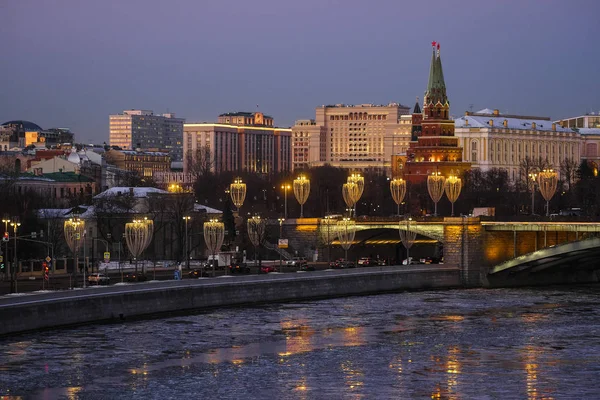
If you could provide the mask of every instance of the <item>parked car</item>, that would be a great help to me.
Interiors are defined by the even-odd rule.
[[[307,264],[303,264],[300,268],[301,271],[315,271],[315,266],[311,264],[305,263]]]
[[[355,265],[353,262],[343,259],[339,259],[333,262],[330,262],[330,268],[335,269],[355,268]]]
[[[277,268],[275,266],[271,265],[263,265],[262,267],[261,265],[259,272],[264,274],[273,272],[277,272]]]
[[[250,272],[250,267],[249,267],[244,263],[232,263],[229,267],[229,273],[232,274],[249,274]]]
[[[307,264],[307,260],[305,258],[301,257],[295,257],[290,260],[286,261],[286,265],[292,267],[301,267],[306,264]]]
[[[380,266],[384,266],[388,265],[388,263],[386,259],[378,259],[380,258],[376,259],[376,265]]]
[[[366,267],[375,266],[377,265],[377,262],[373,259],[369,257],[361,257],[357,262],[358,266]]]
[[[190,278],[198,278],[206,275],[206,271],[204,269],[200,268],[195,268],[197,269],[193,269],[187,273]]]
[[[98,285],[108,285],[110,282],[110,277],[105,274],[101,273],[93,273],[88,276],[88,283],[91,285],[95,284]]]
[[[125,275],[125,280],[128,282],[143,282],[147,280],[147,276],[145,274],[133,272],[130,272]]]

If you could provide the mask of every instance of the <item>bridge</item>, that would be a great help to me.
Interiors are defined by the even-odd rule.
[[[448,217],[418,218],[408,223],[398,218],[372,218],[368,217],[355,220],[357,235],[353,246],[371,237],[369,232],[387,232],[390,236],[397,235],[400,225],[417,233],[419,239],[429,239],[443,246],[445,264],[460,267],[463,285],[474,287],[480,286],[527,285],[570,282],[597,282],[600,277],[600,264],[588,263],[600,250],[600,239],[595,239],[600,233],[600,222],[564,221],[490,221],[475,217]],[[282,229],[292,248],[323,248],[323,242],[319,238],[322,230],[328,227],[318,217],[286,220]]]

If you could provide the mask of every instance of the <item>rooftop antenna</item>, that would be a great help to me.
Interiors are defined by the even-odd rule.
[[[471,113],[472,113],[474,104],[470,104],[469,107]]]

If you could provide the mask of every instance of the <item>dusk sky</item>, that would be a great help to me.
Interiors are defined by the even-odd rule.
[[[0,0],[0,85],[0,123],[15,119],[31,120],[44,128],[70,127],[77,142],[108,143],[108,115],[127,109],[148,109],[157,113],[172,112],[190,122],[215,121],[221,112],[259,110],[274,117],[276,126],[292,126],[295,120],[314,118],[316,105],[340,103],[353,104],[398,102],[412,106],[426,89],[432,41],[441,42],[441,54],[452,114],[457,117],[469,109],[498,108],[501,112],[559,118],[600,111],[599,1],[588,0],[458,0],[454,1],[354,0],[174,0],[164,1],[138,0]]]

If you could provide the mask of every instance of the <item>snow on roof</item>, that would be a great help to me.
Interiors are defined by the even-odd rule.
[[[37,211],[38,217],[43,219],[50,218],[67,218],[67,215],[71,212],[72,208],[68,208],[64,209],[38,209]]]
[[[152,187],[113,187],[95,196],[94,195],[94,199],[102,198],[110,196],[129,195],[133,190],[133,197],[138,198],[143,198],[148,197],[149,192],[150,193],[167,194],[167,191]]]
[[[208,214],[222,214],[222,211],[209,207],[198,204],[194,204],[194,211],[204,211]]]
[[[476,112],[478,114],[493,114],[494,112],[494,110],[487,108],[485,108]]]
[[[600,128],[578,128],[578,132],[583,135],[600,135]]]
[[[497,127],[502,128],[518,130],[532,130],[532,123],[536,124],[536,130],[541,131],[552,131],[552,121],[544,120],[510,117],[506,117],[501,115],[496,117],[492,116],[485,116],[467,115],[454,120],[456,128],[468,127],[479,128],[491,127],[488,121],[493,120],[493,127]],[[573,133],[573,130],[569,128],[564,128],[556,123],[555,132]],[[504,126],[504,121],[507,121],[507,126]]]

